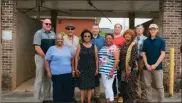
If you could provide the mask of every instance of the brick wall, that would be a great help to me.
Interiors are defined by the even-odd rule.
[[[175,48],[175,77],[180,76],[179,74],[180,72],[181,67],[180,60],[181,56],[180,51],[181,42],[182,32],[182,0],[160,0],[160,16],[162,24],[163,30],[162,29],[163,35],[164,39],[165,37],[167,49],[165,61],[164,59],[164,67],[166,72],[168,71],[169,55],[169,49],[171,48]],[[165,76],[165,80],[163,81],[168,81],[168,76]],[[167,83],[166,84],[167,86]]]
[[[2,51],[1,47],[2,49],[2,44],[0,43],[0,88],[2,87],[2,75],[1,77],[2,73]],[[0,3],[0,25],[2,24],[1,21],[1,0]],[[1,41],[2,36],[1,25],[0,27],[0,41]],[[1,93],[2,95],[2,90],[0,89],[0,95]],[[1,95],[0,97],[0,103],[1,101]]]
[[[3,0],[2,5],[2,30],[8,30],[12,31],[13,39],[11,40],[2,40],[2,88],[11,90],[16,88],[19,85],[30,78],[34,76],[35,72],[34,57],[34,51],[32,43],[34,34],[37,30],[41,28],[41,22],[24,15],[16,10],[16,0]]]
[[[13,75],[12,73],[14,69],[15,71],[15,66],[16,64],[14,60],[15,58],[15,53],[13,53],[15,50],[15,43],[16,27],[17,22],[16,19],[16,15],[15,17],[14,12],[16,12],[16,2],[13,0],[3,0],[2,3],[2,30],[8,30],[12,31],[12,35],[13,39],[11,40],[2,40],[2,73],[3,71],[2,78],[2,87],[9,88],[11,89],[13,84],[13,82],[15,78],[13,80]]]

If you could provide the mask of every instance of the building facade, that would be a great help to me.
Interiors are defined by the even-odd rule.
[[[2,40],[2,67],[1,65],[2,71],[2,77],[3,88],[7,88],[11,90],[15,89],[20,84],[34,76],[34,72],[35,72],[34,68],[33,49],[31,40],[33,39],[33,35],[35,31],[41,28],[41,22],[40,22],[22,14],[17,10],[17,4],[16,0],[3,0],[2,3],[2,30],[7,31],[12,31],[12,39],[10,40]],[[164,74],[168,75],[169,61],[169,49],[171,48],[175,48],[175,76],[176,78],[181,76],[181,55],[180,50],[182,39],[182,0],[159,0],[159,8],[160,8],[158,16],[159,20],[160,21],[156,23],[161,26],[162,30],[162,35],[166,41],[167,50],[166,55],[166,57],[164,61],[164,69],[166,73]],[[80,30],[84,27],[89,27],[93,24],[93,20],[89,20],[89,24],[83,24],[85,23],[81,21],[77,22],[68,20],[58,20],[58,24],[57,33],[64,31],[64,29],[65,25],[69,22],[74,23],[72,24],[76,26],[76,35],[80,34]],[[165,81],[165,85],[167,84],[168,76],[165,76]],[[25,25],[19,25],[22,20],[27,21],[21,23]],[[20,21],[19,17],[23,17]],[[77,25],[81,25],[78,27],[77,29]]]

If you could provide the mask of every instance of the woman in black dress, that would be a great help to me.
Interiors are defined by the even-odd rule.
[[[88,103],[90,103],[91,98],[92,94],[92,89],[96,88],[95,87],[95,75],[99,74],[98,73],[98,52],[96,46],[94,45],[90,42],[92,38],[92,33],[88,30],[84,30],[81,34],[82,43],[78,46],[76,53],[75,60],[75,68],[76,74],[78,77],[78,84],[80,91],[80,96],[81,94],[80,100],[81,98],[81,103],[84,103],[84,91],[88,92],[87,93],[87,99]]]
[[[125,37],[126,42],[122,48],[121,47],[120,54],[120,60],[121,66],[120,64],[121,74],[121,89],[120,87],[121,94],[123,98],[123,103],[134,103],[134,101],[136,96],[135,87],[136,87],[134,82],[136,77],[136,73],[137,67],[136,63],[137,61],[137,45],[134,43],[132,43],[134,39],[135,36],[133,35],[135,34],[133,30],[129,29],[128,31],[127,29],[123,35],[124,39]]]

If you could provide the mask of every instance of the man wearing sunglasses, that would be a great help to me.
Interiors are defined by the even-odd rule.
[[[43,103],[48,103],[51,101],[48,98],[48,96],[52,93],[50,92],[51,88],[51,80],[47,77],[44,64],[45,62],[45,55],[47,51],[51,46],[55,45],[55,41],[56,35],[52,30],[51,32],[51,20],[49,19],[44,19],[42,25],[42,29],[39,30],[35,33],[33,43],[35,50],[35,57],[36,73],[34,87],[34,97],[37,103],[38,102],[42,102],[41,94],[42,86],[43,88]]]
[[[68,46],[72,51],[72,54],[75,55],[77,48],[79,44],[79,39],[74,33],[75,28],[73,24],[69,24],[65,27],[66,31],[66,35],[64,37],[63,35],[64,41],[64,45]],[[74,95],[75,87],[76,87],[74,83],[74,79],[75,79],[73,76],[73,83],[72,94],[73,102],[77,102],[75,98],[74,99]],[[74,70],[73,72],[75,72]]]

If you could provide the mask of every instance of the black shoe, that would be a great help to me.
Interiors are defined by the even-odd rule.
[[[73,103],[77,103],[78,102],[74,97],[72,100]]]
[[[101,103],[101,101],[99,97],[97,97],[96,99],[95,97],[95,102],[97,103]]]

